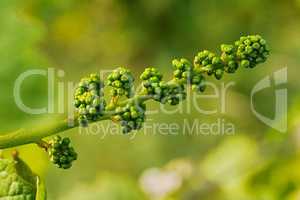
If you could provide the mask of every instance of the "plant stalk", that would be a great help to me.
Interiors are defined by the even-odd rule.
[[[0,149],[4,149],[34,143],[39,143],[43,138],[63,132],[67,130],[72,129],[79,126],[78,122],[77,117],[75,117],[75,121],[76,123],[72,126],[70,126],[68,119],[67,119],[47,125],[43,125],[39,127],[27,128],[22,128],[18,130],[9,133],[3,134],[0,135]],[[138,102],[143,102],[151,99],[151,97],[149,96],[137,95],[135,97],[125,100],[119,103],[118,106],[123,106],[127,104],[128,103],[137,101]],[[110,119],[113,115],[117,114],[116,112],[112,111],[108,112],[107,112],[95,122],[97,122]]]

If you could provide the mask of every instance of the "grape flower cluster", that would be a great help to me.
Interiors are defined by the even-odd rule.
[[[49,142],[49,146],[47,150],[50,157],[51,162],[52,162],[59,168],[67,169],[71,167],[73,161],[77,160],[77,154],[74,149],[74,148],[70,146],[70,139],[68,138],[61,138],[60,136],[56,136]]]
[[[242,36],[232,44],[222,44],[220,47],[220,54],[215,53],[208,50],[200,51],[194,58],[193,62],[183,58],[173,60],[172,65],[174,69],[172,79],[164,82],[162,73],[157,68],[153,67],[146,68],[140,76],[142,88],[139,93],[133,93],[133,88],[134,78],[131,72],[127,69],[122,67],[118,68],[108,75],[106,85],[111,87],[111,100],[107,107],[104,98],[103,89],[104,85],[98,76],[93,74],[88,77],[81,80],[75,92],[75,106],[78,112],[78,118],[80,125],[86,126],[89,121],[95,121],[103,119],[111,119],[115,122],[120,122],[123,133],[128,133],[132,131],[141,129],[145,119],[146,106],[145,101],[151,99],[164,104],[176,105],[186,98],[186,91],[189,86],[195,91],[200,92],[204,92],[206,87],[206,82],[207,76],[213,76],[218,80],[222,78],[226,73],[234,73],[239,67],[248,68],[252,68],[259,64],[264,62],[269,54],[269,50],[265,40],[259,35]],[[66,158],[62,160],[52,157],[62,167]],[[128,99],[120,102],[120,97],[124,97]],[[65,167],[70,165],[66,164]]]
[[[186,98],[186,90],[189,85],[195,91],[200,92],[204,92],[206,87],[206,76],[213,76],[218,80],[222,78],[225,73],[234,73],[239,67],[252,68],[258,64],[264,62],[269,54],[269,50],[265,40],[259,35],[242,36],[241,38],[233,44],[222,44],[220,50],[220,55],[207,50],[199,52],[195,57],[193,63],[184,58],[178,59],[174,59],[172,63],[174,70],[172,79],[168,81],[163,81],[163,75],[159,72],[157,68],[152,67],[146,68],[140,76],[142,83],[142,89],[140,93],[133,96],[133,86],[134,78],[132,74],[128,69],[121,67],[113,71],[107,78],[106,84],[111,87],[112,102],[107,106],[103,97],[102,86],[99,76],[93,74],[88,77],[81,80],[75,93],[75,105],[78,110],[79,116],[78,118],[81,125],[86,125],[88,121],[96,121],[108,111],[112,114],[108,115],[115,121],[120,121],[124,133],[140,129],[145,119],[145,106],[142,100],[135,102],[136,106],[132,103],[118,104],[118,97],[126,96],[129,100],[139,96],[146,96],[163,104],[177,105]]]

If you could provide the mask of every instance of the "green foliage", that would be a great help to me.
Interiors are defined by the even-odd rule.
[[[74,149],[74,148],[70,146],[70,139],[68,138],[62,138],[59,136],[55,136],[49,143],[50,146],[47,149],[48,153],[50,157],[51,162],[52,162],[59,168],[67,169],[71,167],[73,161],[77,160],[77,154]]]
[[[36,175],[32,172],[25,162],[23,162],[17,155],[12,158],[8,159],[0,158],[0,175],[1,173],[0,182],[0,199],[11,200],[46,200],[46,194],[45,189],[43,186],[43,181]]]

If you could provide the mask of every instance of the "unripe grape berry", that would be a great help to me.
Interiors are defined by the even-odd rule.
[[[51,161],[59,168],[67,169],[71,167],[73,161],[77,160],[77,154],[74,149],[74,148],[70,146],[70,139],[68,138],[61,138],[60,136],[56,136],[49,142],[49,146],[47,150]]]

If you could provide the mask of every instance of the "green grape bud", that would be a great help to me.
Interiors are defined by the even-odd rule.
[[[134,112],[131,112],[131,116],[134,120],[135,119],[140,115],[135,111],[132,111]]]
[[[248,39],[247,38],[244,42],[244,44],[248,46],[251,45],[251,41]]]
[[[117,71],[115,71],[111,74],[112,80],[116,80],[120,78],[120,73]]]
[[[219,69],[218,68],[215,72],[215,75],[216,79],[220,80],[222,78],[223,74],[223,70]]]
[[[255,49],[259,49],[260,48],[260,44],[257,42],[256,42],[251,46]]]
[[[246,68],[250,66],[250,62],[247,60],[242,60],[241,62],[241,66]]]
[[[97,112],[96,108],[92,107],[89,109],[89,113],[92,114],[96,114]]]
[[[223,44],[221,46],[221,51],[226,53],[230,53],[233,49],[234,48],[233,45],[229,45]]]
[[[214,57],[212,60],[212,64],[217,65],[215,64],[220,64],[221,63],[221,59],[218,57]]]
[[[251,46],[247,46],[245,50],[246,53],[248,54],[252,53],[253,49]]]
[[[126,120],[130,119],[130,112],[125,112],[122,117],[124,117],[122,118]]]
[[[174,73],[175,78],[176,77],[180,77],[181,73],[181,71],[179,70],[175,70]]]

